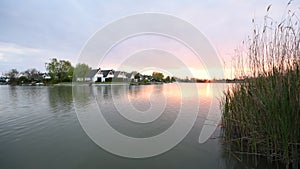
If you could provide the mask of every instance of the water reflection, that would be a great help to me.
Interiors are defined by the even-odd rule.
[[[218,139],[210,139],[203,144],[199,144],[198,139],[208,114],[212,100],[212,96],[217,96],[220,86],[212,84],[197,84],[198,91],[193,91],[189,84],[185,84],[189,93],[183,96],[188,98],[193,103],[192,96],[198,95],[200,99],[195,101],[199,103],[199,111],[195,124],[189,133],[182,142],[168,152],[151,158],[141,159],[129,159],[116,156],[105,151],[92,142],[81,127],[77,119],[73,104],[76,98],[77,108],[83,110],[82,113],[88,112],[91,104],[96,102],[110,125],[118,131],[133,137],[143,138],[156,135],[168,129],[174,122],[181,107],[181,92],[178,84],[164,84],[166,85],[148,86],[76,86],[72,87],[62,86],[17,86],[13,87],[7,86],[0,86],[0,163],[1,169],[31,168],[63,168],[65,169],[72,168],[174,168],[271,168],[275,167],[261,159],[257,160],[257,165],[253,160],[249,160],[247,156],[240,157],[241,162],[229,154],[223,146],[222,141],[218,138],[220,130],[214,133],[212,137]],[[162,99],[165,103],[165,107],[164,111],[157,119],[150,123],[141,124],[130,121],[119,114],[114,102],[113,98],[123,102],[126,98],[134,107],[142,112],[147,111],[151,106],[151,98],[158,100]]]
[[[52,87],[48,87],[47,90],[49,99],[48,99],[50,104],[52,107],[56,107],[57,105],[61,105],[61,103],[68,104],[65,106],[69,106],[72,103],[73,99],[72,92],[72,88],[68,86],[54,86]]]

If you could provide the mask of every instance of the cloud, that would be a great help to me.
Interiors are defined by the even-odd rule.
[[[25,46],[22,46],[14,43],[0,42],[0,66],[1,70],[0,71],[7,71],[12,68],[17,68],[26,69],[27,65],[33,66],[40,54],[41,54],[42,50]]]
[[[4,54],[2,53],[0,53],[0,61],[2,62],[6,62],[7,60],[4,56]]]
[[[183,19],[197,27],[209,40],[218,51],[218,53],[226,62],[230,63],[231,57],[234,53],[234,48],[251,33],[252,27],[251,19],[254,18],[259,26],[263,21],[267,6],[272,4],[270,11],[270,16],[276,20],[281,19],[282,15],[285,12],[287,1],[285,0],[259,1],[259,0],[248,1],[244,0],[221,0],[201,1],[187,0],[185,1],[175,0],[171,2],[155,0],[151,1],[131,1],[127,0],[121,1],[63,1],[55,0],[47,2],[43,1],[32,1],[20,2],[5,0],[1,0],[0,5],[0,70],[7,70],[15,67],[26,68],[34,66],[37,68],[44,69],[44,63],[53,57],[68,60],[75,64],[79,52],[92,34],[106,25],[120,18],[134,14],[146,12],[157,12],[172,15]],[[124,50],[122,49],[116,52],[116,56],[109,59],[109,63],[107,68],[113,67],[117,67]],[[292,8],[292,11],[296,11],[297,16],[300,16],[299,1],[293,1],[291,6],[288,9]],[[166,44],[172,47],[172,43],[157,43],[161,46]],[[178,55],[184,53],[175,48]],[[92,63],[91,67],[98,67],[97,63]],[[199,65],[191,61],[192,67]],[[189,56],[185,56],[183,60],[188,60]],[[135,48],[129,45],[126,47]],[[140,45],[141,49],[146,48]]]
[[[4,54],[20,54],[37,53],[41,51],[38,49],[22,46],[12,43],[10,43],[0,42],[0,52],[2,53],[2,57]]]

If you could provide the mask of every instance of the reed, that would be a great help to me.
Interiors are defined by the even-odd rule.
[[[286,168],[298,168],[300,165],[300,84],[300,33],[299,20],[294,13],[288,11],[281,22],[276,22],[271,18],[267,14],[264,19],[264,24],[261,30],[256,25],[254,20],[253,36],[247,40],[244,44],[246,50],[238,52],[234,68],[236,73],[237,78],[243,78],[244,82],[235,84],[225,92],[224,98],[222,100],[222,127],[224,131],[225,142],[230,146],[232,151],[238,154],[252,154],[265,157],[272,161],[278,161],[286,165]],[[269,5],[267,12],[271,9]]]

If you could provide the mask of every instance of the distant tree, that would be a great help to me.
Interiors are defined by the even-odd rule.
[[[175,82],[176,81],[175,77],[171,77],[171,82]]]
[[[156,81],[161,82],[162,81],[164,77],[163,73],[157,72],[153,72],[152,74],[152,78]]]
[[[31,81],[35,79],[37,76],[38,78],[39,71],[38,71],[34,68],[30,69],[28,69],[23,73],[27,76],[28,80],[32,80]]]
[[[46,63],[46,68],[49,73],[49,76],[50,74],[52,80],[57,80],[59,71],[60,71],[59,68],[60,67],[59,64],[58,60],[56,58],[52,58],[50,63]]]
[[[6,72],[6,76],[10,77],[9,78],[9,83],[11,84],[15,84],[17,81],[18,76],[19,72],[18,73],[17,69],[11,69],[7,74]]]
[[[134,75],[134,79],[140,80],[141,76],[141,74],[139,73],[137,73]]]
[[[165,78],[165,82],[171,82],[171,80],[170,76],[168,76]]]
[[[63,71],[67,71],[66,72],[65,76],[63,80],[66,81],[70,81],[68,82],[72,81],[74,70],[74,68],[69,61],[64,61],[66,62],[65,65],[63,63],[63,66],[66,66],[66,69]]]
[[[91,70],[91,66],[90,68],[87,64],[82,63],[78,63],[75,68],[74,71],[74,78],[83,78],[83,81],[85,81],[85,77],[87,77]]]
[[[50,63],[46,63],[46,69],[48,70],[49,74],[50,75],[52,80],[60,82],[65,81],[71,81],[74,69],[69,61],[63,60],[57,60],[56,58],[52,58]]]
[[[70,62],[69,61],[61,60],[59,61],[60,69],[59,68],[60,72],[59,72],[58,76],[60,79],[60,81],[71,81],[73,74],[74,69]]]
[[[22,76],[17,79],[17,84],[25,84],[23,83],[27,84],[25,83],[30,83],[30,81],[26,76]]]
[[[11,79],[16,78],[17,78],[17,77],[19,73],[17,70],[18,69],[12,69],[5,75],[7,76]]]

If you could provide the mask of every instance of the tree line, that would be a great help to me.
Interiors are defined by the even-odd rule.
[[[20,73],[17,69],[12,69],[7,73],[5,75],[7,79],[0,79],[0,83],[7,83],[13,85],[18,85],[38,83],[49,84],[54,84],[64,82],[72,82],[73,79],[77,79],[79,77],[84,78],[88,76],[92,69],[90,66],[84,63],[78,63],[74,68],[70,61],[64,60],[59,60],[56,58],[51,58],[49,63],[45,63],[45,67],[48,73],[42,73],[34,68],[28,69]],[[163,73],[157,72],[153,72],[151,78],[152,81],[159,82],[174,82],[176,78],[168,76],[165,79]],[[144,75],[134,71],[134,79],[141,80]]]
[[[80,63],[73,67],[70,61],[64,60],[59,60],[56,58],[52,58],[49,63],[45,63],[45,67],[48,73],[43,73],[34,68],[28,69],[24,71],[20,72],[16,69],[12,69],[6,73],[5,74],[6,77],[0,79],[0,83],[7,83],[13,85],[31,84],[33,83],[54,84],[62,82],[70,82],[72,81],[74,72],[76,72],[76,75],[85,75],[89,73],[91,69],[87,64],[84,64]]]

